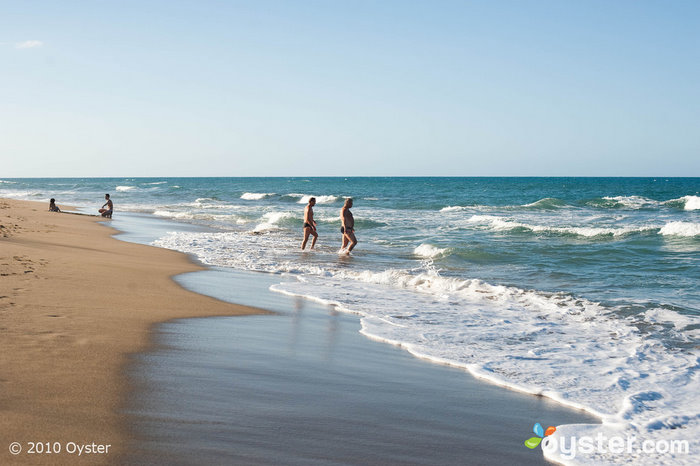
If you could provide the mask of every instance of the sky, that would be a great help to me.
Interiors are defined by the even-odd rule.
[[[176,1],[0,1],[0,177],[183,176],[700,176],[700,1],[497,1],[337,1]]]

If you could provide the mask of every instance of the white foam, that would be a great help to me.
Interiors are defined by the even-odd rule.
[[[198,209],[214,209],[241,210],[245,207],[226,203],[222,201],[218,200],[214,198],[197,198],[194,202],[190,202],[178,204],[178,206],[186,207],[190,207]]]
[[[659,228],[651,225],[635,226],[622,226],[618,227],[612,226],[608,227],[574,226],[538,225],[519,222],[512,219],[489,215],[472,215],[467,221],[470,223],[484,226],[489,229],[496,231],[505,231],[517,229],[522,229],[529,230],[533,232],[545,232],[561,234],[571,234],[585,237],[608,236],[621,236],[636,232],[640,232],[657,230]]]
[[[439,248],[430,244],[425,243],[420,245],[414,249],[414,254],[421,257],[434,258],[444,254],[449,250],[446,248]]]
[[[700,209],[700,196],[683,196],[685,197],[681,198],[685,200],[684,210],[696,210]]]
[[[700,209],[700,196],[691,195],[687,195],[680,198],[670,200],[665,202],[667,204],[679,204],[677,203],[683,204],[684,211],[685,210],[691,211]]]
[[[253,231],[259,233],[279,229],[279,223],[286,219],[291,219],[296,218],[296,214],[289,212],[268,212],[263,215],[262,219],[263,221],[256,226]]]
[[[461,211],[469,209],[469,207],[461,206],[447,206],[440,209],[440,212],[454,212]]]
[[[116,189],[116,191],[121,192],[125,192],[130,191],[135,189],[135,187],[133,186],[117,186]]]
[[[248,200],[259,200],[267,198],[272,196],[276,193],[256,193],[244,192],[240,197],[241,199]]]
[[[332,203],[338,200],[338,196],[328,195],[317,196],[307,195],[303,195],[298,202],[300,204],[304,204],[308,203],[308,202],[311,197],[316,197],[316,204],[325,204]]]
[[[0,190],[0,197],[4,197],[18,199],[29,199],[44,196],[44,193],[40,191],[26,190]]]
[[[161,181],[157,182],[147,183],[149,185],[157,185],[169,183],[166,181]]]
[[[630,316],[617,309],[564,293],[553,293],[492,284],[473,278],[444,277],[431,268],[412,271],[395,269],[371,271],[337,265],[336,247],[318,250],[313,261],[301,260],[296,252],[298,245],[286,235],[270,230],[268,235],[251,235],[232,233],[172,233],[158,240],[157,245],[194,254],[205,263],[259,271],[293,273],[274,287],[276,291],[338,305],[341,310],[361,315],[362,333],[371,338],[400,346],[418,357],[466,369],[476,376],[517,390],[546,396],[568,405],[584,409],[601,417],[603,424],[598,426],[558,426],[558,434],[580,435],[598,432],[635,435],[639,439],[666,440],[680,437],[691,440],[691,448],[700,448],[700,405],[697,401],[697,377],[698,345],[690,340],[699,336],[697,331],[683,330],[698,319],[665,308],[653,309],[637,316]],[[662,333],[648,330],[654,326],[665,326],[690,342],[687,350],[668,349],[662,340]],[[576,463],[609,464],[617,460],[612,456],[579,454]],[[642,464],[675,464],[678,457],[651,455],[633,459]],[[265,218],[271,225],[294,216],[291,212],[268,212]]]
[[[181,211],[166,210],[162,209],[158,209],[152,212],[156,216],[181,220],[216,221],[220,223],[233,224],[231,223],[240,224],[240,218],[232,214],[216,214],[203,212]],[[125,208],[123,210],[132,211],[134,209]]]
[[[647,207],[656,206],[660,205],[660,202],[641,196],[616,196],[612,197],[608,196],[604,196],[603,199],[614,201],[628,208],[635,209],[639,209]]]
[[[644,312],[644,319],[651,323],[665,323],[673,325],[674,328],[678,330],[682,330],[691,325],[700,324],[700,317],[696,316],[681,314],[672,310],[663,308],[656,308],[654,309],[650,309]]]
[[[310,297],[362,315],[362,333],[373,339],[396,345],[423,359],[463,368],[480,378],[524,392],[546,396],[570,406],[584,409],[601,417],[603,424],[599,426],[569,426],[563,431],[579,437],[583,434],[633,435],[641,441],[683,438],[699,445],[697,433],[700,429],[700,406],[696,401],[696,378],[697,352],[671,352],[659,341],[643,337],[635,327],[616,317],[608,317],[609,310],[599,304],[564,294],[552,294],[493,285],[476,280],[449,279],[430,273],[411,275],[401,271],[387,271],[380,273],[341,273],[283,283],[272,288],[286,294]],[[634,458],[644,464],[675,464],[679,457],[662,455]],[[575,463],[610,463],[614,457],[580,455]],[[679,318],[670,314],[662,316],[664,320]],[[675,430],[680,424],[686,432]],[[395,288],[387,293],[386,286]]]
[[[671,236],[692,237],[700,235],[700,224],[696,223],[678,221],[674,221],[666,224],[659,230],[659,234],[666,236]]]
[[[189,212],[180,212],[165,210],[155,210],[152,214],[161,217],[171,218],[188,219],[193,219],[194,215]]]

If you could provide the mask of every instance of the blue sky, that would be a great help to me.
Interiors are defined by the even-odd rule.
[[[652,1],[222,1],[114,1],[52,2],[0,1],[0,176],[168,176],[463,175],[700,176],[700,2]]]

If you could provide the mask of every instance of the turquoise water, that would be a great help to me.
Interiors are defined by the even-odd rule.
[[[584,408],[603,417],[603,429],[631,431],[654,438],[699,437],[700,407],[695,399],[700,331],[700,178],[117,178],[113,179],[4,179],[0,184],[0,196],[47,201],[49,197],[90,210],[100,208],[104,192],[112,194],[116,211],[141,212],[206,228],[174,228],[155,241],[156,245],[188,252],[207,264],[280,274],[274,291],[337,304],[340,309],[361,314],[364,335],[401,346],[417,356],[462,367],[476,375],[527,392],[542,393],[565,403]],[[339,210],[346,195],[354,198],[358,246],[351,257],[340,256]],[[317,196],[316,216],[320,238],[316,252],[299,252],[303,209],[308,196]]]

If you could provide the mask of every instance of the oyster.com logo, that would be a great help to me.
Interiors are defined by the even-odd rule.
[[[550,425],[545,431],[540,423],[535,423],[533,427],[533,432],[538,436],[527,439],[524,443],[527,448],[533,449],[540,445],[540,444],[544,438],[552,434],[556,431],[556,427]]]

